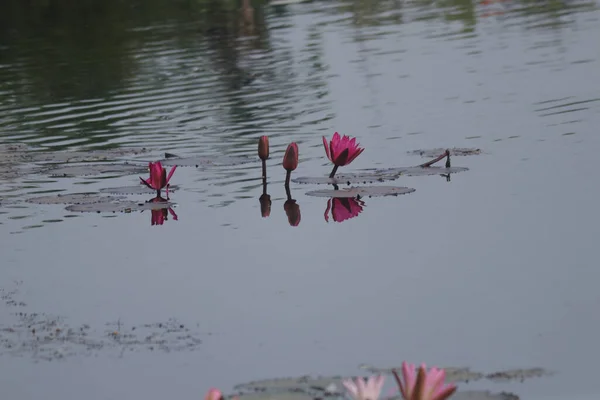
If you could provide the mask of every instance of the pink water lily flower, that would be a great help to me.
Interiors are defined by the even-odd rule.
[[[404,400],[444,400],[450,397],[457,389],[456,385],[452,384],[445,384],[445,370],[432,367],[428,373],[425,364],[420,365],[417,373],[415,364],[408,364],[403,361],[402,368],[404,383],[395,370],[392,371],[399,387],[401,393]]]
[[[166,188],[166,194],[168,199],[169,182],[176,169],[176,165],[172,167],[167,177],[166,169],[162,167],[160,161],[153,163],[151,162],[149,163],[150,177],[146,180],[140,177],[141,182],[151,189],[156,190],[160,196],[161,189]]]
[[[356,142],[356,138],[351,138],[346,135],[340,137],[339,133],[335,132],[330,142],[328,144],[326,137],[323,136],[323,143],[328,159],[334,164],[334,168],[329,178],[333,178],[338,167],[348,165],[364,151],[364,148],[360,148],[358,143]]]
[[[384,381],[384,376],[379,375],[369,377],[366,382],[362,377],[357,377],[354,382],[352,379],[344,380],[342,383],[348,391],[351,396],[355,400],[378,400],[381,392]]]

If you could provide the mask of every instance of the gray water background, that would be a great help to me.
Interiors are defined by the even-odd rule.
[[[18,352],[0,351],[0,385],[3,399],[201,398],[210,385],[229,391],[235,384],[255,379],[310,374],[356,374],[360,363],[394,367],[404,360],[442,366],[466,366],[479,371],[537,367],[556,371],[556,375],[517,383],[482,383],[484,389],[515,392],[523,399],[596,399],[600,392],[596,377],[600,337],[598,170],[600,107],[600,13],[597,2],[547,1],[480,4],[463,1],[319,1],[278,7],[255,3],[255,28],[239,27],[236,4],[212,2],[87,2],[68,10],[58,2],[26,8],[9,1],[0,6],[0,143],[23,143],[53,151],[136,146],[153,149],[145,159],[159,159],[165,151],[186,155],[234,154],[255,156],[258,136],[270,135],[269,192],[273,201],[271,216],[261,219],[258,197],[262,194],[259,165],[253,164],[210,169],[178,168],[172,181],[182,188],[173,195],[179,220],[151,227],[149,214],[72,214],[59,205],[24,204],[0,209],[1,286],[24,305],[0,304],[2,327],[18,324],[14,312],[45,313],[74,328],[86,323],[103,341],[116,322],[133,325],[178,319],[203,341],[191,350],[151,351],[139,345],[126,352],[110,347],[86,352],[69,343],[51,350],[65,356],[46,361],[30,344]],[[362,168],[408,166],[425,161],[409,150],[454,147],[481,148],[482,155],[453,158],[453,165],[470,168],[447,181],[439,176],[403,177],[392,183],[416,188],[416,193],[398,197],[366,198],[363,213],[341,224],[323,220],[327,200],[303,194],[320,186],[291,185],[303,217],[297,227],[289,226],[283,207],[285,196],[280,160],[289,141],[299,143],[301,160],[295,176],[323,176],[331,170],[320,140],[336,131],[357,137],[366,151],[343,172]],[[42,174],[2,180],[2,195],[18,200],[53,191],[71,193],[139,183],[136,175],[107,179],[92,177],[55,179]],[[25,327],[18,340],[32,343]]]

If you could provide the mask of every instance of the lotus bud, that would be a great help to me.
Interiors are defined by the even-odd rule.
[[[260,159],[264,161],[268,160],[269,154],[269,141],[268,137],[264,135],[260,137],[258,147],[258,154]]]

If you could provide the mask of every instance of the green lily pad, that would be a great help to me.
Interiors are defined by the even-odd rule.
[[[59,193],[56,194],[32,198],[26,200],[27,202],[37,204],[90,204],[111,202],[123,197],[102,196],[97,193],[81,193],[63,194]]]
[[[516,380],[517,381],[524,381],[525,379],[545,376],[549,376],[553,375],[553,372],[545,370],[541,368],[532,368],[528,369],[515,369],[503,371],[487,374],[485,377],[490,380],[498,382],[504,382]]]
[[[406,194],[414,192],[415,188],[386,186],[367,186],[365,187],[355,187],[340,189],[339,190],[329,189],[319,190],[307,192],[306,195],[320,197],[334,197],[341,198],[364,197],[394,196]]]
[[[120,157],[144,154],[148,153],[147,148],[117,148],[113,149],[83,151],[65,152],[34,152],[29,155],[32,161],[37,162],[64,163],[86,162],[101,161],[109,161],[118,159]]]
[[[129,212],[149,210],[166,209],[172,207],[175,203],[165,202],[145,202],[123,201],[121,202],[105,202],[82,204],[75,204],[67,206],[65,210],[72,212],[106,213]]]
[[[144,185],[141,184],[136,186],[129,186],[109,188],[104,188],[99,190],[100,193],[116,194],[121,195],[129,194],[134,195],[138,194],[140,195],[155,194],[156,190],[151,189]],[[179,188],[175,185],[171,185],[169,188],[169,192],[174,192]]]
[[[236,385],[233,390],[246,390],[255,391],[278,392],[287,391],[291,392],[298,391],[307,393],[316,392],[330,392],[332,391],[337,392],[343,388],[341,383],[344,378],[340,376],[324,377],[301,376],[301,377],[280,378],[260,380]]]
[[[332,184],[339,185],[361,183],[365,184],[369,183],[389,181],[397,179],[400,175],[399,173],[383,171],[376,171],[372,172],[355,174],[341,174],[337,175],[333,178],[325,177],[300,177],[291,179],[292,182],[302,184]]]
[[[377,173],[386,174],[398,174],[398,176],[417,176],[440,175],[445,175],[467,171],[470,169],[463,167],[435,167],[433,166],[429,167],[425,167],[415,166],[413,167],[406,167],[392,168],[376,170]]]

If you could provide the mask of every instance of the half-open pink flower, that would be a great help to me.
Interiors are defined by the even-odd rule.
[[[140,177],[141,182],[150,188],[159,192],[164,188],[166,188],[167,199],[168,195],[169,182],[176,169],[176,165],[172,167],[167,177],[166,169],[161,165],[160,161],[154,162],[156,163],[151,162],[149,163],[150,177],[146,180]]]
[[[428,373],[425,364],[420,365],[417,373],[415,364],[408,364],[403,361],[402,368],[404,383],[395,370],[393,372],[401,393],[404,400],[444,400],[450,397],[457,389],[456,385],[452,384],[445,384],[445,370],[432,367]]]
[[[357,377],[354,381],[351,379],[344,380],[342,383],[348,391],[351,396],[354,400],[378,400],[381,392],[384,381],[384,376],[379,375],[369,377],[366,382],[362,377]]]
[[[340,137],[339,133],[335,132],[329,144],[323,135],[323,142],[327,156],[332,163],[336,166],[344,166],[349,164],[363,152],[365,148],[360,148],[358,143],[356,142],[356,138],[351,138],[346,135]]]

